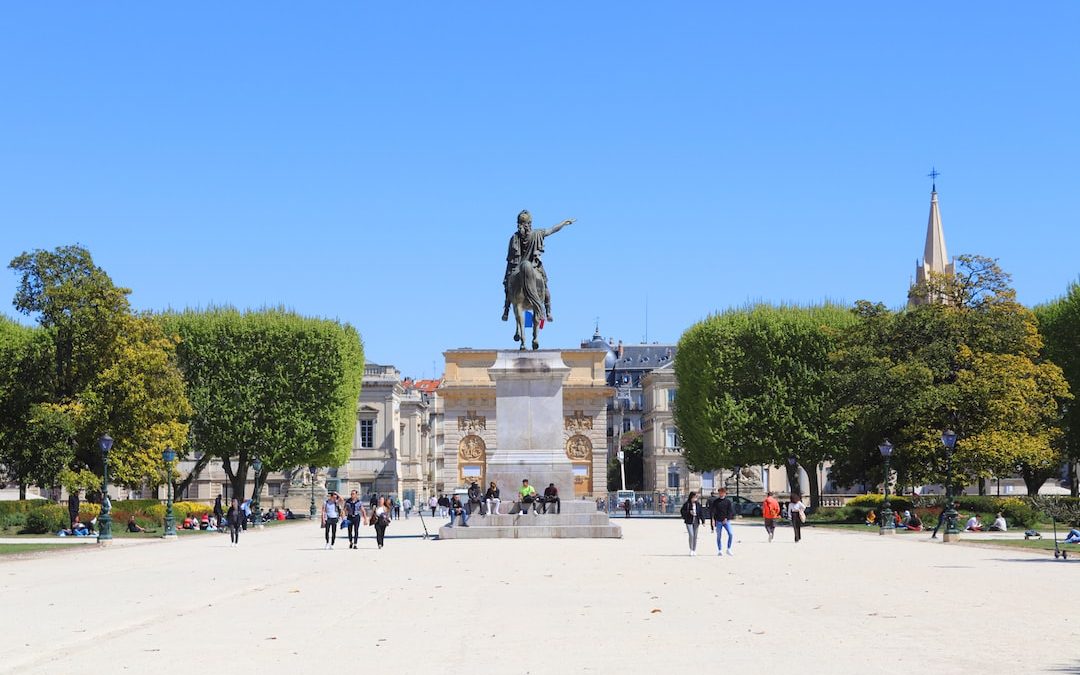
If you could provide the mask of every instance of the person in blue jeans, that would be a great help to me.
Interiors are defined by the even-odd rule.
[[[731,523],[735,515],[734,507],[731,501],[727,496],[726,488],[720,487],[717,498],[711,504],[711,513],[715,526],[718,555],[723,556],[723,533],[727,532],[727,554],[732,557],[733,535]]]
[[[450,517],[449,527],[454,527],[455,520],[458,515],[462,518],[462,527],[469,527],[468,523],[469,515],[468,509],[464,508],[460,498],[456,495],[454,495],[451,501],[450,509],[449,513]]]
[[[1080,530],[1075,529],[1071,529],[1067,536],[1066,536],[1063,543],[1080,543]]]

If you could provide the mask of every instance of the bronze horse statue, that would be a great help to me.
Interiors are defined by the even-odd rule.
[[[510,240],[507,256],[507,266],[504,278],[505,299],[502,320],[508,320],[509,307],[513,305],[516,329],[514,340],[519,343],[519,350],[526,350],[524,318],[524,311],[531,311],[533,315],[531,348],[535,350],[539,348],[538,331],[542,322],[552,320],[547,275],[541,259],[544,249],[544,239],[572,223],[575,219],[568,219],[548,229],[532,229],[532,218],[528,211],[524,210],[518,216],[518,228]]]

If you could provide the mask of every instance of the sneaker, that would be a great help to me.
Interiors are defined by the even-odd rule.
[[[470,526],[466,523],[462,524],[462,527],[468,527]]]
[[[717,555],[719,556],[723,556],[723,552],[722,551],[718,551]]]
[[[727,550],[727,555],[729,556],[733,556],[734,554],[732,550],[730,549]]]

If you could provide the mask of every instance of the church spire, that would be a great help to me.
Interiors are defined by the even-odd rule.
[[[938,197],[935,184],[931,197],[930,210],[928,220],[926,238],[924,249],[923,264],[927,271],[940,274],[945,272],[948,264],[948,260],[939,207]]]
[[[947,254],[936,188],[936,177],[941,174],[933,168],[928,176],[933,179],[930,208],[927,226],[923,258],[920,264],[916,261],[916,285],[924,284],[929,278],[930,273],[939,274],[955,274],[954,264],[950,261]],[[921,304],[935,299],[917,296],[912,293],[916,289],[912,286],[912,291],[909,295],[909,304]]]

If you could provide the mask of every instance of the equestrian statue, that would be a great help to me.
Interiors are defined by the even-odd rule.
[[[533,229],[531,214],[524,209],[517,216],[517,230],[511,237],[508,248],[506,269],[503,282],[505,297],[502,320],[507,322],[512,304],[517,328],[513,339],[518,342],[520,351],[526,349],[523,314],[526,310],[533,313],[532,329],[532,350],[539,349],[538,330],[542,323],[553,321],[547,275],[541,260],[544,249],[544,241],[546,237],[559,231],[575,221],[570,218],[548,229]]]

